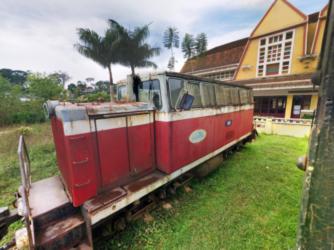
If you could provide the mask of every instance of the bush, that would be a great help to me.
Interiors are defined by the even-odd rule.
[[[20,133],[19,134],[26,136],[30,136],[28,135],[32,134],[33,130],[31,127],[23,126],[19,128],[16,130]]]
[[[42,106],[44,101],[51,99],[61,99],[64,95],[64,90],[57,80],[51,77],[40,74],[30,74],[27,80],[27,89],[23,89],[20,87],[12,84],[5,79],[0,77],[0,126],[15,124],[27,124],[44,122],[46,120],[44,114]]]
[[[0,98],[0,126],[15,124],[27,124],[43,122],[45,121],[45,118],[42,106],[43,102],[42,100],[19,101],[21,100],[14,96],[8,96],[10,97]]]
[[[87,102],[106,102],[110,101],[110,97],[109,93],[103,92],[95,92],[97,93],[92,93],[84,95],[79,96],[76,100],[76,102],[82,102],[80,103]]]

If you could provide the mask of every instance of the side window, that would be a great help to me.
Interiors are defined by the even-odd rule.
[[[248,90],[249,99],[249,103],[252,104],[254,103],[254,99],[253,92],[252,90]]]
[[[202,83],[201,85],[201,89],[202,103],[204,107],[211,107],[215,106],[216,102],[215,93],[215,86],[212,84]]]
[[[231,92],[232,88],[229,88],[222,85],[216,85],[215,88],[215,93],[217,104],[220,106],[225,106],[230,105],[232,104],[231,99]]]
[[[239,92],[240,96],[240,100],[241,104],[248,104],[249,102],[249,97],[248,93],[249,91],[245,89],[240,89]]]
[[[139,101],[144,102],[152,102],[158,110],[159,109],[163,106],[162,105],[160,90],[160,84],[159,80],[147,80],[149,81],[144,81],[139,84],[138,93],[139,97]]]
[[[177,108],[182,97],[185,92],[184,91],[184,84],[183,80],[178,79],[174,78],[170,78],[168,81],[169,95],[171,107],[175,109],[176,108]]]
[[[126,100],[127,91],[127,87],[125,86],[121,86],[117,88],[117,98],[119,101]]]
[[[189,94],[193,96],[194,96],[194,100],[192,106],[194,108],[198,108],[202,107],[202,101],[200,89],[200,84],[196,82],[187,82],[185,86],[185,91]]]
[[[237,88],[231,88],[231,100],[233,105],[240,105],[239,89]]]

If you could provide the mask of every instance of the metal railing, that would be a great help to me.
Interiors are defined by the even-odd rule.
[[[25,224],[27,232],[27,234],[29,242],[29,249],[33,249],[34,247],[34,233],[32,216],[31,211],[29,204],[29,193],[31,186],[31,177],[30,160],[26,144],[23,135],[21,135],[19,139],[18,152],[19,161],[22,185],[20,191],[20,193],[22,197],[22,212],[25,220]]]
[[[31,179],[30,160],[25,142],[24,137],[22,134],[19,139],[18,152],[19,161],[20,165],[21,179],[23,187],[24,187],[28,194],[31,186]]]

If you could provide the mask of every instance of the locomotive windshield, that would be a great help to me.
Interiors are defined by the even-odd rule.
[[[117,90],[117,99],[120,100],[125,100],[126,98],[127,93],[127,89],[125,85],[118,87]]]
[[[157,109],[160,109],[162,106],[161,96],[160,89],[160,84],[159,80],[149,80],[141,82],[138,85],[138,101],[143,102],[153,102],[153,103]]]

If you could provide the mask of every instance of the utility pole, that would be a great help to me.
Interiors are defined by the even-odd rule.
[[[334,0],[330,0],[326,28],[319,67],[319,72],[313,81],[319,84],[319,92],[320,100],[318,106],[315,123],[312,133],[310,144],[309,154],[307,163],[303,197],[300,217],[299,230],[297,240],[297,249],[334,249],[334,13],[333,4]]]

